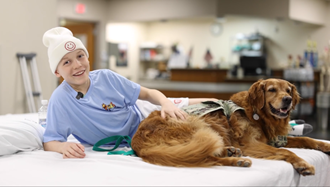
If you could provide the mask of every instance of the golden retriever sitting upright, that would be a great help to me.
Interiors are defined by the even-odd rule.
[[[137,131],[132,140],[132,147],[135,151],[137,155],[147,162],[160,165],[171,166],[202,167],[215,165],[248,167],[252,164],[251,160],[245,157],[241,157],[241,154],[245,156],[274,160],[283,160],[291,163],[298,173],[305,175],[314,175],[315,172],[314,167],[292,152],[286,149],[280,149],[277,147],[300,148],[316,149],[325,152],[330,152],[330,144],[319,141],[306,137],[291,137],[287,136],[290,129],[289,118],[291,112],[299,101],[299,95],[294,85],[284,80],[276,79],[269,79],[265,80],[260,80],[252,85],[248,91],[239,92],[231,97],[231,101],[211,103],[206,101],[207,106],[216,105],[220,103],[228,103],[223,105],[222,109],[213,111],[200,117],[196,115],[190,115],[187,120],[183,121],[167,117],[166,119],[161,118],[159,111],[154,111],[149,117],[142,121]],[[226,110],[233,107],[238,109],[231,112]],[[232,100],[235,104],[231,103]]]

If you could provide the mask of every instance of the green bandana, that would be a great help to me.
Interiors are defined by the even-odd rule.
[[[237,110],[245,110],[241,107],[240,107],[234,103],[230,100],[220,100],[216,101],[206,101],[198,104],[192,105],[187,106],[182,108],[187,113],[192,115],[203,116],[211,112],[219,110],[223,110],[224,114],[228,117]]]
[[[274,138],[268,142],[268,144],[274,147],[284,147],[286,146],[288,141],[287,139],[287,135],[281,135],[277,136],[276,138]]]

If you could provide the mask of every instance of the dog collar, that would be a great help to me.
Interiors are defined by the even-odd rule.
[[[253,107],[252,106],[253,110],[253,116],[252,116],[254,120],[257,120],[255,121],[259,120],[259,116],[256,112],[255,108]]]
[[[259,121],[259,115],[255,113],[253,115],[253,119],[257,121],[258,119]]]

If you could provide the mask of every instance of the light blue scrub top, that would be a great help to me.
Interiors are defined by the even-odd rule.
[[[128,135],[132,137],[136,131],[141,120],[141,114],[135,104],[140,92],[140,85],[137,84],[110,70],[109,69],[91,71],[89,75],[90,81],[90,86],[84,98],[76,99],[77,93],[65,80],[59,85],[53,93],[49,101],[47,117],[47,126],[44,135],[44,142],[54,141],[67,142],[67,137],[71,134],[82,143],[85,143],[93,145],[100,140],[115,135]]]

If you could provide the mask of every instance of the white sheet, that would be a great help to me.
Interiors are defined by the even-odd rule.
[[[9,186],[9,185],[18,186],[28,185],[33,186],[41,185],[66,186],[70,185],[81,186],[155,186],[330,186],[330,156],[316,150],[294,149],[289,149],[316,167],[316,176],[308,176],[304,177],[298,174],[289,163],[282,161],[272,161],[252,158],[253,165],[249,168],[227,167],[219,166],[207,168],[180,168],[159,166],[150,164],[144,162],[138,157],[115,155],[107,155],[107,152],[94,152],[90,146],[86,148],[86,158],[82,159],[62,159],[62,155],[54,152],[47,152],[40,150],[28,152],[20,152],[16,154],[8,155],[0,157],[0,185]],[[69,141],[76,141],[72,136]]]

